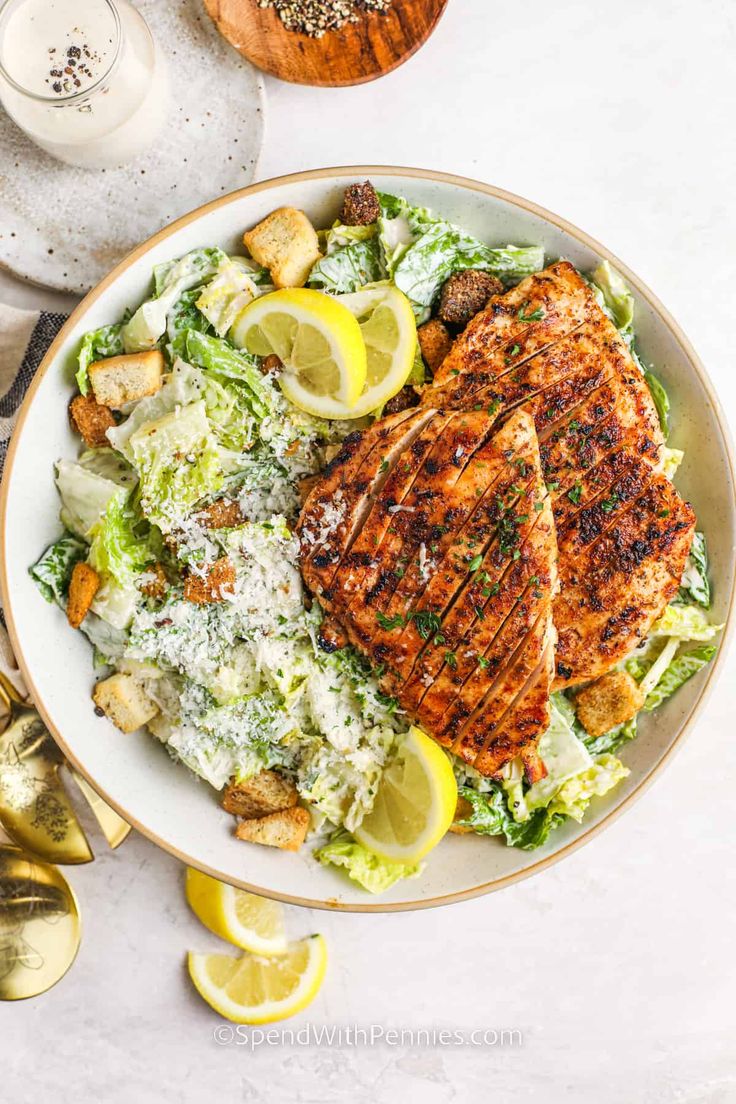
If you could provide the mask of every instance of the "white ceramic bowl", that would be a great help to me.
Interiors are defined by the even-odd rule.
[[[232,835],[232,819],[219,808],[216,794],[170,758],[162,746],[146,734],[125,736],[94,715],[90,694],[93,678],[90,648],[83,636],[70,630],[61,611],[42,600],[26,569],[58,534],[58,503],[51,468],[57,457],[77,455],[77,441],[68,427],[66,408],[72,389],[73,359],[83,332],[119,318],[126,307],[137,304],[149,289],[152,265],[198,246],[217,244],[237,252],[243,231],[280,205],[303,207],[316,225],[328,225],[339,209],[342,189],[348,181],[370,178],[382,190],[406,194],[413,203],[430,206],[490,243],[542,243],[550,257],[564,256],[586,271],[606,257],[627,277],[636,295],[636,330],[644,357],[654,365],[672,397],[674,433],[670,443],[687,451],[677,482],[682,493],[693,502],[709,541],[714,585],[714,618],[726,622],[733,601],[735,512],[733,464],[724,420],[705,372],[684,335],[647,288],[613,256],[570,224],[518,197],[466,179],[424,171],[361,166],[314,171],[264,182],[221,198],[176,221],[129,255],[77,308],[48,352],[23,405],[5,469],[0,522],[3,545],[2,590],[8,625],[16,654],[37,706],[69,759],[112,806],[150,839],[188,863],[255,892],[301,904],[358,911],[410,909],[450,902],[494,890],[546,867],[588,839],[631,803],[669,759],[703,702],[719,666],[718,659],[642,723],[639,737],[622,753],[631,775],[605,799],[595,799],[582,826],[569,822],[540,850],[528,853],[476,836],[448,836],[430,857],[422,878],[401,882],[383,896],[374,899],[338,873],[313,861],[308,845],[297,855],[237,842]]]

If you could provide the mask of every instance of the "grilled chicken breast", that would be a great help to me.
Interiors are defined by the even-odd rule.
[[[676,592],[685,565],[695,526],[694,514],[661,472],[664,439],[649,389],[625,342],[597,303],[588,285],[569,263],[561,261],[490,301],[458,338],[421,400],[430,408],[466,407],[492,410],[501,421],[522,409],[533,417],[539,440],[542,469],[551,498],[559,548],[560,591],[554,603],[553,616],[558,633],[555,663],[555,690],[600,676],[637,645]]]
[[[552,602],[557,583],[557,552],[551,501],[543,480],[534,422],[525,410],[511,414],[500,429],[488,409],[449,412],[423,407],[388,418],[349,438],[306,501],[298,526],[304,581],[353,642],[381,672],[381,688],[438,741],[487,773],[494,773],[523,749],[530,777],[540,777],[544,770],[535,754],[536,739],[548,725],[554,649]]]

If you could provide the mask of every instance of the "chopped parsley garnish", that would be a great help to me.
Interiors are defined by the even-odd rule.
[[[468,564],[468,568],[470,572],[474,572],[478,570],[483,562],[483,558],[482,554],[478,554],[472,558]]]
[[[389,465],[387,459],[382,459],[379,468],[379,472],[382,473],[388,470]]]
[[[478,605],[475,605],[474,608],[475,613],[479,621],[485,621],[485,614],[482,607]]]
[[[494,399],[489,405],[487,409],[488,415],[492,417],[497,413],[499,409],[501,404],[499,399]]]
[[[521,348],[519,344],[514,344],[509,348],[507,349],[507,353],[504,358],[504,363],[508,365],[512,360],[513,358],[517,356]]]
[[[483,657],[479,657],[478,661],[478,665],[483,669],[487,668],[490,662],[487,658]]]
[[[454,670],[457,669],[457,658],[455,653],[451,651],[445,652],[445,660],[450,668]]]
[[[560,482],[556,481],[546,483],[546,488],[549,492],[553,492],[559,489],[559,483]]]
[[[541,512],[544,508],[544,503],[542,502],[535,502],[534,505],[534,510],[537,512]]]
[[[392,696],[385,695],[380,692],[376,692],[376,700],[390,713],[395,712],[398,707],[398,700]]]
[[[612,512],[618,502],[620,501],[617,493],[614,491],[608,499],[601,501],[600,508],[606,513]]]
[[[405,624],[403,616],[397,613],[394,617],[390,618],[380,611],[376,612],[376,620],[380,627],[387,631],[392,631],[397,628],[401,627]]]
[[[517,316],[520,321],[527,322],[540,321],[545,315],[544,309],[540,307],[536,309],[530,314],[526,314],[526,310],[529,305],[529,301],[526,301],[519,309]]]
[[[438,632],[441,626],[441,619],[437,614],[430,610],[415,610],[410,613],[408,619],[414,622],[418,632],[422,639],[426,640],[434,633]]]
[[[574,504],[579,504],[582,497],[582,484],[578,481],[567,493],[568,500]]]
[[[662,509],[662,510],[658,512],[657,516],[660,518],[665,518],[669,516],[670,514],[670,510],[668,509]]]

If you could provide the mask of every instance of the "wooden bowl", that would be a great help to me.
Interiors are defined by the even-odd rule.
[[[286,30],[275,10],[258,8],[257,0],[204,0],[205,7],[221,34],[246,58],[257,67],[285,81],[316,86],[349,86],[375,80],[399,66],[415,53],[430,36],[444,11],[448,0],[395,0],[385,13],[362,12],[357,23],[347,24],[339,31],[328,31],[320,40]]]

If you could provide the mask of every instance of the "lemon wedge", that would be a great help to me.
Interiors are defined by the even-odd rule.
[[[366,348],[367,360],[367,377],[362,393],[350,412],[349,418],[361,417],[381,407],[404,386],[413,368],[417,345],[416,325],[410,302],[402,292],[391,286],[379,286],[335,297],[357,318]]]
[[[259,356],[277,355],[285,366],[279,382],[284,395],[302,410],[319,417],[337,419],[357,417],[352,411],[364,389],[367,372],[366,349],[358,322],[349,309],[332,297],[314,290],[297,288],[279,290],[256,299],[241,311],[229,333],[230,340],[237,346]]]
[[[432,850],[449,829],[454,817],[457,800],[457,787],[450,761],[440,746],[418,728],[412,727],[399,746],[394,758],[383,772],[373,807],[353,833],[359,843],[381,858],[404,863],[416,863]]]
[[[189,867],[186,873],[186,895],[188,903],[199,920],[214,933],[238,947],[259,955],[269,956],[284,954],[287,948],[283,908],[279,903],[238,889]]]
[[[325,943],[320,934],[289,944],[284,955],[272,958],[246,954],[240,957],[218,954],[189,952],[188,969],[191,980],[202,997],[218,1013],[232,1022],[244,1024],[263,1024],[285,1019],[301,1011],[313,1000],[320,988],[326,971],[327,955]]]

